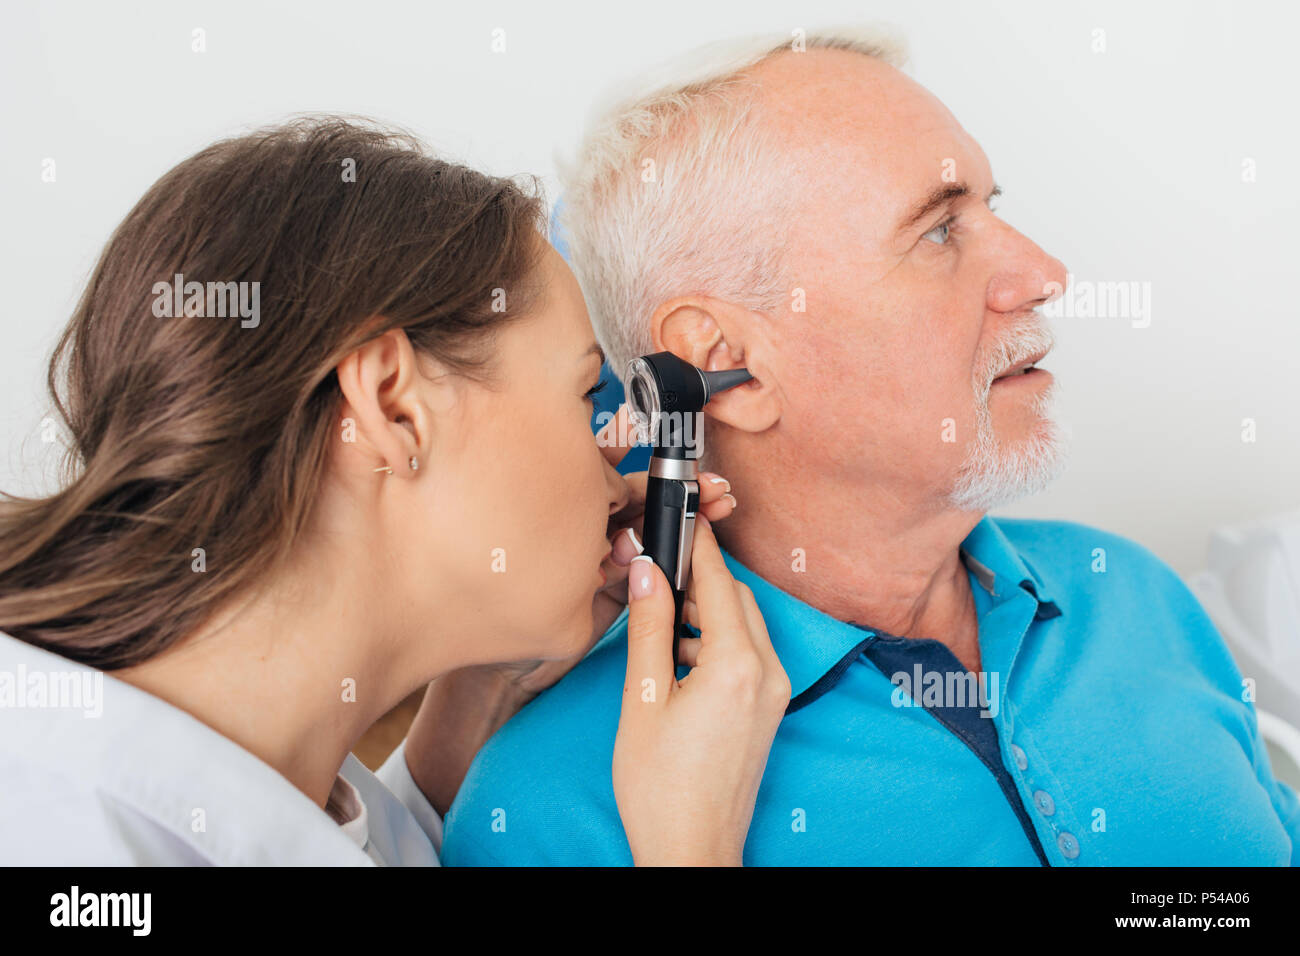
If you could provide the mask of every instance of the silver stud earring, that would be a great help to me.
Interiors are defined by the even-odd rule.
[[[412,472],[417,471],[419,466],[417,457],[414,455],[412,455],[409,460],[409,466]]]

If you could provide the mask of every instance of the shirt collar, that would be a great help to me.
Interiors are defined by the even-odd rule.
[[[872,636],[886,633],[862,624],[840,621],[763,579],[722,548],[724,559],[735,578],[749,587],[761,612],[774,648],[791,683],[792,698],[797,698],[839,665],[846,662],[846,656]],[[1053,617],[1063,613],[1050,596],[1046,585],[1016,550],[992,518],[986,515],[962,542],[960,549],[970,570],[997,602],[1007,596],[1010,588],[1021,588],[1038,602],[1037,618]]]
[[[1023,556],[1019,553],[995,520],[986,514],[963,541],[960,550],[968,567],[982,586],[995,598],[1004,597],[1007,586],[1020,587],[1036,598],[1040,605],[1040,617],[1054,617],[1062,612],[1049,591],[1048,585]]]
[[[0,708],[0,744],[59,774],[74,774],[82,787],[113,798],[166,829],[205,858],[222,865],[372,865],[373,860],[358,848],[351,833],[337,824],[292,783],[263,761],[179,708],[105,672],[99,672],[0,632],[0,667],[22,677],[76,674],[79,681],[102,673],[99,716],[88,716],[81,708]],[[205,809],[205,828],[193,829],[195,807]]]

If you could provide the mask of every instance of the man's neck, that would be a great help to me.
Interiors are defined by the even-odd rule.
[[[793,502],[778,486],[754,483],[737,490],[742,504],[716,531],[721,545],[735,558],[765,580],[832,617],[897,636],[941,640],[971,671],[979,670],[978,626],[967,570],[959,555],[960,544],[982,517],[969,512],[939,511],[923,515],[892,499],[881,497],[891,508],[864,501],[861,490],[841,498],[820,489]],[[839,500],[837,507],[823,502]]]

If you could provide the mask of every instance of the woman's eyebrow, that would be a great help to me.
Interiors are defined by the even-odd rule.
[[[607,359],[606,355],[602,348],[597,343],[593,342],[586,351],[581,354],[580,361],[584,360],[594,353],[599,357],[602,365],[606,363]]]
[[[972,194],[969,185],[963,182],[945,184],[935,189],[928,195],[913,206],[911,210],[900,222],[895,235],[902,235],[930,216],[933,212],[960,198]],[[985,202],[1002,194],[1000,187],[995,184]]]

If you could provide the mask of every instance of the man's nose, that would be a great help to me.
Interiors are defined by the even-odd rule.
[[[1044,251],[1030,239],[1009,226],[988,287],[988,307],[994,311],[1008,313],[1035,308],[1061,296],[1067,280],[1066,268],[1062,262]]]

